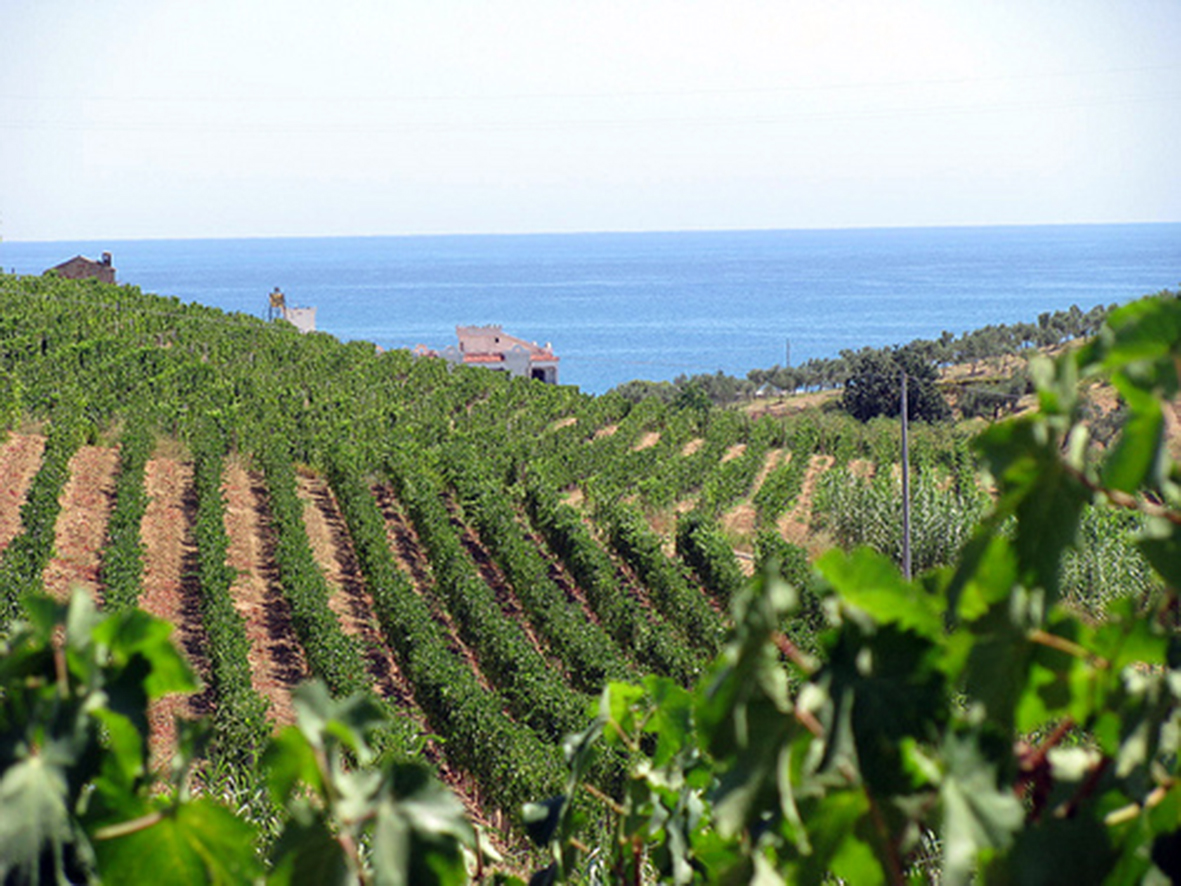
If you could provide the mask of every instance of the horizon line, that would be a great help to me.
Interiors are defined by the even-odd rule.
[[[1104,221],[1026,222],[924,224],[879,224],[806,227],[733,227],[711,228],[704,227],[672,228],[599,229],[546,231],[478,231],[354,234],[254,234],[234,236],[205,235],[183,236],[156,235],[148,236],[79,237],[11,239],[0,238],[0,248],[6,243],[20,244],[85,243],[227,241],[260,240],[398,239],[486,238],[646,235],[769,233],[820,233],[831,232],[972,229],[1056,228],[1079,227],[1119,227],[1180,225],[1181,220],[1157,221]]]

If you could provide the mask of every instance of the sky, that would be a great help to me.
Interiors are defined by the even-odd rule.
[[[1181,3],[1176,0],[812,0],[339,0],[311,3],[300,0],[0,0],[0,239],[19,240],[365,235],[1181,221],[1181,60]]]

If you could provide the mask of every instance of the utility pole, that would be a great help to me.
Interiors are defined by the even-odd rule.
[[[901,464],[903,511],[902,565],[904,577],[909,581],[912,577],[910,539],[910,507],[908,441],[908,397],[907,372],[902,368],[901,373]]]

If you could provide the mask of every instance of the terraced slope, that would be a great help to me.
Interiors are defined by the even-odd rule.
[[[241,457],[225,462],[222,485],[228,542],[227,565],[234,574],[230,595],[246,626],[253,688],[269,703],[269,716],[276,727],[293,722],[291,690],[311,675],[274,559],[275,540],[264,477]],[[210,674],[204,651],[208,639],[202,627],[199,583],[195,570],[193,467],[184,458],[159,455],[148,460],[143,477],[148,503],[141,528],[144,558],[140,606],[176,625],[175,642],[207,684]],[[415,687],[384,636],[344,519],[326,479],[313,472],[300,475],[297,486],[309,545],[332,593],[327,603],[346,634],[359,642],[372,690],[410,720],[424,737],[434,734],[434,727],[415,699]],[[101,604],[103,591],[99,569],[119,455],[116,446],[83,446],[70,461],[70,474],[63,491],[54,555],[43,575],[46,588],[61,599],[74,585],[83,587]],[[426,601],[448,647],[490,696],[501,688],[463,637],[456,620],[437,594],[429,556],[388,484],[375,484],[370,491],[384,519],[388,548],[416,594]],[[456,505],[447,501],[448,521],[480,580],[486,584],[504,616],[518,625],[534,653],[542,654],[560,674],[564,665],[539,637],[505,573]],[[0,445],[0,463],[5,479],[0,517],[1,541],[20,530],[20,508],[45,442],[40,435],[16,433]],[[570,570],[518,508],[522,537],[535,552],[575,616],[602,631],[600,620]],[[155,764],[164,765],[175,737],[173,718],[207,715],[218,701],[209,687],[193,696],[164,698],[150,713]],[[430,740],[425,751],[474,812],[493,825],[505,825],[488,788],[447,758],[446,745]],[[661,620],[648,601],[647,590],[622,562],[616,562],[614,578],[623,594],[632,596],[655,626]],[[500,715],[514,722],[510,707],[503,706]]]

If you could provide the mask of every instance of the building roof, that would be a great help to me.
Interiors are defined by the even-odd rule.
[[[104,252],[100,261],[96,261],[81,255],[77,255],[47,270],[46,273],[54,272],[68,279],[74,279],[97,278],[104,282],[113,283],[115,279],[115,270],[113,266],[110,253]]]
[[[459,349],[464,355],[464,363],[488,363],[502,361],[505,354],[517,348],[525,350],[528,354],[530,362],[555,362],[559,360],[548,343],[544,346],[504,333],[502,327],[497,324],[487,326],[457,326],[456,331],[459,342]]]

